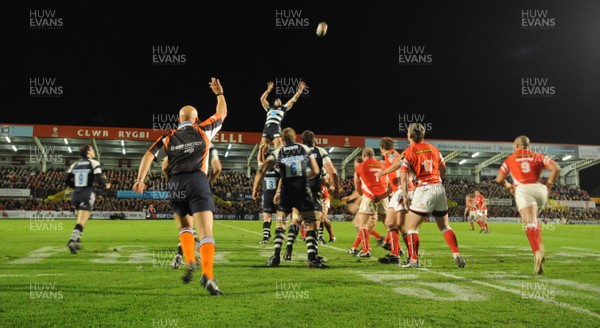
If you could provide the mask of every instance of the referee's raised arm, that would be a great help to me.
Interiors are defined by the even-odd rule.
[[[209,85],[212,90],[216,96],[217,99],[216,112],[221,118],[223,122],[224,121],[227,115],[227,106],[226,101],[224,95],[223,89],[220,83],[219,79],[213,77],[210,82]]]

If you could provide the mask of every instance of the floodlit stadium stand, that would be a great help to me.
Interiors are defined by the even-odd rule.
[[[63,182],[65,169],[78,158],[78,148],[87,143],[93,146],[107,176],[113,184],[111,190],[101,192],[95,210],[108,211],[143,211],[151,204],[160,212],[169,212],[168,200],[160,199],[135,199],[118,197],[118,191],[130,191],[135,178],[141,157],[150,146],[164,131],[148,129],[35,125],[15,125],[5,124],[0,129],[0,206],[2,210],[45,210],[66,211],[71,208],[65,199]],[[496,185],[493,180],[503,159],[512,151],[512,144],[507,142],[458,141],[427,139],[441,150],[446,162],[448,177],[445,183],[451,207],[451,216],[463,217],[465,194],[478,190],[488,199],[509,200],[510,196],[504,189]],[[223,173],[213,186],[213,192],[218,199],[216,212],[240,215],[260,212],[260,201],[251,200],[252,177],[257,166],[256,153],[260,139],[259,133],[221,131],[213,141],[218,150],[223,167]],[[600,147],[583,145],[533,144],[532,149],[550,156],[562,166],[560,179],[550,193],[550,197],[558,202],[544,212],[541,216],[568,218],[598,219],[598,211],[587,192],[579,188],[579,171],[600,163]],[[380,137],[343,136],[321,135],[317,134],[317,144],[327,150],[342,179],[343,195],[349,194],[353,188],[353,159],[359,155],[364,147],[374,147],[378,155]],[[148,178],[148,191],[158,191],[166,190],[166,181],[162,176],[157,162]],[[491,203],[489,217],[518,216],[512,203]],[[349,214],[339,202],[334,202],[331,214]],[[395,149],[403,149],[409,143],[404,139],[395,138]],[[22,193],[14,190],[30,190]]]

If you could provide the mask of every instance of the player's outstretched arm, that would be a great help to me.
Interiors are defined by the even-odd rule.
[[[267,90],[261,95],[260,100],[260,101],[262,105],[265,110],[268,109],[269,105],[269,103],[267,100],[267,98],[272,89],[273,89],[274,83],[270,81],[270,82],[267,83]]]
[[[289,111],[294,104],[302,94],[304,90],[306,87],[306,85],[304,81],[301,81],[298,85],[297,91],[296,92],[292,98],[285,104]]]
[[[211,159],[211,166],[212,170],[209,182],[212,186],[217,179],[222,171],[222,165],[218,156],[212,156]]]
[[[224,93],[223,89],[218,78],[213,77],[209,83],[210,88],[216,96],[217,99],[216,112],[221,118],[223,122],[224,121],[228,113],[227,109],[227,105],[225,100]]]
[[[389,167],[375,174],[376,178],[379,179],[383,176],[384,176],[399,169],[402,165],[402,162],[403,156],[397,156]]]

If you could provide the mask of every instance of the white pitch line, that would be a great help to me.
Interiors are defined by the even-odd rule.
[[[419,271],[431,273],[458,280],[467,280],[470,282],[491,288],[521,296],[522,294],[519,290],[508,288],[506,287],[485,282],[466,278],[443,272],[434,271],[426,268],[420,268]],[[551,304],[577,312],[589,315],[600,319],[600,314],[587,309],[571,305],[566,303],[544,298],[537,296],[532,296],[529,298],[545,303]],[[220,224],[235,229],[255,234],[262,235],[262,233],[217,222]],[[345,250],[334,246],[322,245],[342,252],[346,252]],[[370,259],[374,260],[376,259],[372,258]]]
[[[262,232],[259,232],[246,229],[234,226],[233,226],[216,221],[215,222],[216,224],[225,226],[231,228],[255,234],[260,235],[262,236]]]
[[[522,297],[522,292],[518,290],[477,280],[471,279],[466,278],[461,276],[457,276],[449,273],[434,271],[425,268],[421,271],[424,271],[442,276],[459,280],[468,280],[469,282],[496,289],[517,295]],[[556,301],[552,299],[543,298],[538,296],[532,296],[528,298],[534,299],[541,302],[551,304],[574,311],[580,313],[586,314],[600,319],[600,314],[587,309],[571,305],[567,303]]]
[[[32,276],[36,277],[55,276],[61,276],[64,274],[37,274],[33,275],[27,274],[1,274],[0,276],[1,278],[8,277],[6,278],[15,277],[28,277]]]

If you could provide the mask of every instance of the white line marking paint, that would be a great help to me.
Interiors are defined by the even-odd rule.
[[[37,274],[33,275],[29,274],[2,274],[1,273],[0,278],[4,278],[4,277],[8,278],[15,277],[40,277],[59,276],[63,276],[63,274]]]
[[[46,258],[47,258],[55,254],[62,253],[66,253],[68,252],[66,247],[52,246],[48,246],[37,249],[31,252],[26,256],[8,263],[11,264],[31,264],[39,262]]]
[[[419,270],[453,279],[464,281],[495,289],[520,296],[522,296],[522,292],[518,290],[497,285],[478,280],[468,279],[464,277],[425,268],[418,269]],[[539,297],[530,297],[532,299],[545,303],[554,305],[580,313],[589,315],[593,317],[600,318],[600,314],[587,309],[571,305],[566,303]],[[262,235],[261,233],[217,222],[221,225],[255,234]],[[528,250],[528,247],[500,246],[497,248],[509,248],[513,250]],[[345,252],[345,250],[334,246],[324,245],[330,248]]]
[[[448,278],[451,278],[459,280],[466,280],[472,283],[503,291],[505,292],[514,294],[518,296],[522,296],[522,291],[481,281],[470,279],[463,277],[443,272],[435,271],[428,269],[421,269],[421,270],[438,275]],[[544,298],[535,296],[529,298],[541,302],[558,306],[567,309],[580,313],[589,315],[600,319],[600,314],[587,309],[571,305],[567,303],[561,302],[551,299]]]

